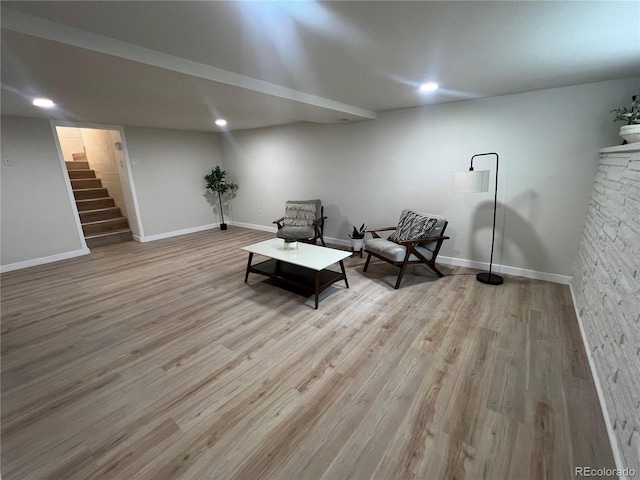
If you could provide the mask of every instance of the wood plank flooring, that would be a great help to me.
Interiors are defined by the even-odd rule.
[[[133,242],[96,249],[88,256],[1,275],[2,479],[283,479],[574,479],[574,466],[615,467],[567,286],[506,276],[504,286],[494,287],[479,283],[462,269],[442,267],[447,276],[439,280],[420,267],[407,274],[399,291],[392,288],[398,268],[373,260],[367,273],[363,273],[364,260],[356,257],[345,260],[350,289],[338,283],[323,293],[318,311],[313,309],[313,301],[267,283],[262,276],[250,275],[248,284],[243,284],[247,255],[239,247],[273,237],[268,233],[232,227],[227,232],[210,231],[142,244]]]

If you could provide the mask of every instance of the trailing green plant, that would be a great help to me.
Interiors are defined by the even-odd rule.
[[[354,224],[353,229],[353,230],[351,234],[349,234],[349,237],[353,239],[363,239],[365,235],[365,231],[366,227],[365,224],[361,224],[363,225],[358,229]]]
[[[218,165],[208,174],[204,178],[206,181],[206,189],[211,192],[217,194],[220,208],[221,224],[225,224],[222,205],[222,195],[229,193],[233,193],[239,189],[238,185],[232,182],[226,182],[226,172],[222,170]]]
[[[613,121],[624,121],[628,125],[636,124],[640,124],[640,95],[634,95],[632,98],[632,104],[630,110],[625,107],[620,108],[611,110],[611,113],[616,113]]]

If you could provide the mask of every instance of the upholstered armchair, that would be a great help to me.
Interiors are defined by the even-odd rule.
[[[401,268],[394,288],[398,289],[408,264],[425,264],[440,277],[444,276],[436,267],[435,261],[444,240],[450,238],[443,235],[448,224],[447,220],[441,216],[415,213],[409,210],[404,210],[396,227],[390,227],[371,229],[366,230],[373,238],[365,240],[364,252],[368,254],[363,271],[367,271],[372,256]],[[381,237],[378,233],[384,231],[394,231],[388,238]]]
[[[325,216],[323,214],[323,208],[321,200],[305,200],[301,201],[293,200],[287,201],[285,207],[285,215],[273,222],[278,227],[277,237],[285,239],[291,239],[309,243],[317,243],[318,238],[324,247],[325,245],[323,237]]]

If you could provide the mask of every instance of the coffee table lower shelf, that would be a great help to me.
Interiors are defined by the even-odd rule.
[[[310,294],[315,294],[315,308],[318,309],[319,294],[333,284],[344,279],[347,288],[349,288],[343,261],[339,261],[341,272],[337,272],[327,269],[319,270],[315,270],[289,263],[280,260],[272,259],[267,260],[251,266],[253,252],[249,256],[245,278],[245,283],[247,283],[249,273],[257,273],[281,281],[299,289],[304,292]]]

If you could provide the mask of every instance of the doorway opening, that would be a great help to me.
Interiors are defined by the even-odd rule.
[[[91,248],[131,241],[139,234],[137,208],[121,132],[115,129],[97,128],[89,128],[74,126],[56,125],[55,130],[75,201],[79,220],[87,247]]]

